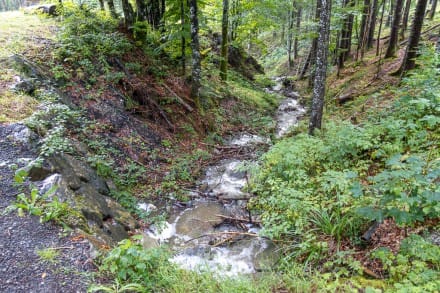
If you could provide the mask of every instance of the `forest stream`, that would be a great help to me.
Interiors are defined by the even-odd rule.
[[[277,249],[273,242],[263,237],[259,237],[260,224],[246,208],[250,195],[242,190],[249,179],[248,174],[242,167],[254,163],[256,159],[226,159],[208,167],[193,193],[195,200],[191,201],[185,209],[172,212],[168,220],[162,229],[154,228],[145,232],[143,243],[145,247],[151,247],[160,244],[167,244],[176,252],[171,261],[186,269],[202,271],[208,270],[222,276],[235,276],[239,274],[250,274],[269,268],[277,261]],[[276,137],[280,138],[288,132],[289,128],[296,125],[306,110],[299,102],[299,94],[283,85],[283,78],[276,78],[276,85],[266,91],[275,92],[286,97],[280,104],[276,112]],[[237,133],[228,140],[226,147],[240,147],[250,152],[255,151],[255,147],[272,144],[270,138],[247,133]],[[150,204],[140,204],[141,208],[148,210],[155,207]]]

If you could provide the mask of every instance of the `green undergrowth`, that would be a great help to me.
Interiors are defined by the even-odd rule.
[[[284,244],[286,259],[303,263],[306,267],[315,266],[324,273],[333,271],[333,277],[349,277],[360,272],[360,263],[351,259],[349,250],[339,257],[330,244],[335,243],[340,252],[340,242],[347,239],[354,245],[359,244],[360,236],[371,220],[381,221],[386,218],[392,218],[400,226],[409,227],[429,219],[438,219],[440,208],[440,154],[439,145],[440,107],[439,56],[429,50],[421,58],[425,66],[410,73],[402,82],[401,86],[392,90],[395,102],[384,110],[371,109],[365,121],[356,125],[343,121],[326,121],[325,128],[314,136],[301,134],[279,141],[262,159],[261,164],[253,178],[252,189],[258,196],[252,203],[252,207],[260,212],[264,225],[264,233],[269,237],[282,240]],[[402,280],[406,289],[420,290],[422,284],[412,281],[408,270],[400,273],[399,285]],[[434,269],[438,275],[438,257],[435,262],[421,260],[422,264],[411,261],[406,265],[414,271],[419,264],[428,270]],[[435,281],[435,275],[427,273],[427,283]],[[339,267],[342,274],[335,273],[335,267]]]
[[[89,292],[124,292],[114,290],[128,288],[130,292],[245,292],[253,293],[258,292],[293,292],[330,291],[343,288],[346,292],[362,288],[361,283],[354,281],[347,285],[329,280],[330,276],[324,276],[317,272],[305,273],[300,266],[291,265],[287,272],[266,272],[256,276],[244,276],[226,277],[216,276],[211,272],[202,269],[198,272],[190,271],[181,269],[169,260],[173,255],[164,247],[145,250],[141,243],[142,236],[135,236],[128,240],[124,240],[115,248],[107,254],[102,256],[99,262],[100,266],[100,275],[104,278],[112,281],[106,284],[93,285],[89,288]]]

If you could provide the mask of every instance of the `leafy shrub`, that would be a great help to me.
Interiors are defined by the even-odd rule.
[[[355,236],[361,230],[360,217],[379,220],[388,217],[394,218],[397,223],[403,225],[410,225],[417,221],[423,221],[427,218],[438,218],[440,210],[440,188],[438,184],[440,177],[440,152],[438,148],[440,113],[440,75],[435,57],[431,54],[426,67],[415,71],[411,76],[405,79],[402,89],[395,90],[396,102],[389,108],[381,112],[371,113],[368,120],[361,125],[355,125],[345,122],[329,122],[323,130],[313,137],[303,134],[280,141],[263,157],[260,166],[252,180],[252,190],[259,196],[251,202],[251,206],[261,213],[266,235],[277,238],[287,238],[295,244],[290,247],[295,255],[307,260],[319,250],[324,258],[327,250],[317,248],[318,235],[328,235],[339,241],[343,238]],[[315,262],[320,257],[312,257]]]
[[[89,76],[106,69],[109,67],[107,59],[110,57],[115,57],[120,56],[129,50],[132,46],[122,33],[117,32],[118,20],[114,19],[103,12],[95,12],[91,11],[86,8],[70,5],[63,6],[64,23],[58,37],[60,45],[55,51],[55,55],[59,61],[69,64],[76,70],[78,75],[78,69]]]

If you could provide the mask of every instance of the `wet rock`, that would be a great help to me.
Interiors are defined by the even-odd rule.
[[[53,168],[45,161],[42,162],[38,160],[33,160],[28,164],[24,167],[16,171],[18,172],[21,170],[25,170],[28,175],[31,181],[40,181],[44,179],[54,172]]]
[[[16,123],[18,124],[14,124],[10,125],[8,138],[10,140],[14,143],[18,143],[26,145],[32,144],[38,137],[37,135],[26,126],[24,124]]]
[[[214,227],[222,222],[224,220],[216,215],[225,214],[224,208],[221,204],[214,202],[206,202],[204,203],[199,203],[195,208],[187,210],[180,216],[176,223],[176,232],[179,234],[185,235],[193,238],[198,237],[204,234],[214,231]]]
[[[146,234],[143,234],[142,237],[142,245],[144,249],[150,249],[154,248],[159,247],[159,245],[158,241],[154,238]]]
[[[274,268],[280,258],[280,254],[277,249],[273,242],[265,239],[257,239],[258,243],[256,244],[256,248],[257,252],[255,255],[253,263],[256,271],[270,270]]]
[[[39,183],[41,193],[45,193],[53,186],[58,186],[55,195],[63,202],[68,202],[76,215],[70,218],[67,224],[71,227],[80,229],[93,234],[100,239],[104,241],[109,245],[115,244],[121,240],[128,237],[127,231],[135,229],[138,225],[135,219],[118,203],[105,195],[109,192],[107,185],[103,179],[98,176],[94,170],[90,168],[87,164],[69,155],[56,155],[49,159],[48,162],[55,173],[48,177],[43,181]]]
[[[34,84],[31,79],[22,79],[24,80],[20,80],[15,84],[11,86],[11,90],[18,92],[22,92],[27,94],[29,95],[33,94],[36,89],[36,87]]]

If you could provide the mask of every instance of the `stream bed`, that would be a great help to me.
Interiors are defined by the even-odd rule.
[[[170,260],[185,269],[200,271],[209,270],[220,276],[227,276],[231,277],[243,274],[250,274],[270,268],[276,263],[278,256],[275,244],[266,238],[259,236],[260,227],[259,223],[249,212],[246,207],[250,195],[242,190],[249,178],[247,172],[242,170],[244,165],[253,163],[256,159],[227,159],[207,168],[194,193],[194,198],[187,207],[171,213],[170,217],[161,229],[153,228],[145,232],[143,241],[144,247],[148,248],[164,244],[169,245],[175,252],[174,257]],[[299,103],[299,95],[295,92],[284,87],[282,78],[277,78],[275,86],[266,90],[271,93],[277,93],[287,97],[281,102],[276,114],[276,137],[279,138],[288,133],[290,127],[295,126],[306,111]],[[236,133],[225,146],[246,148],[251,152],[262,145],[271,145],[271,139],[248,133]],[[148,210],[155,207],[148,204],[142,204],[138,207]]]

